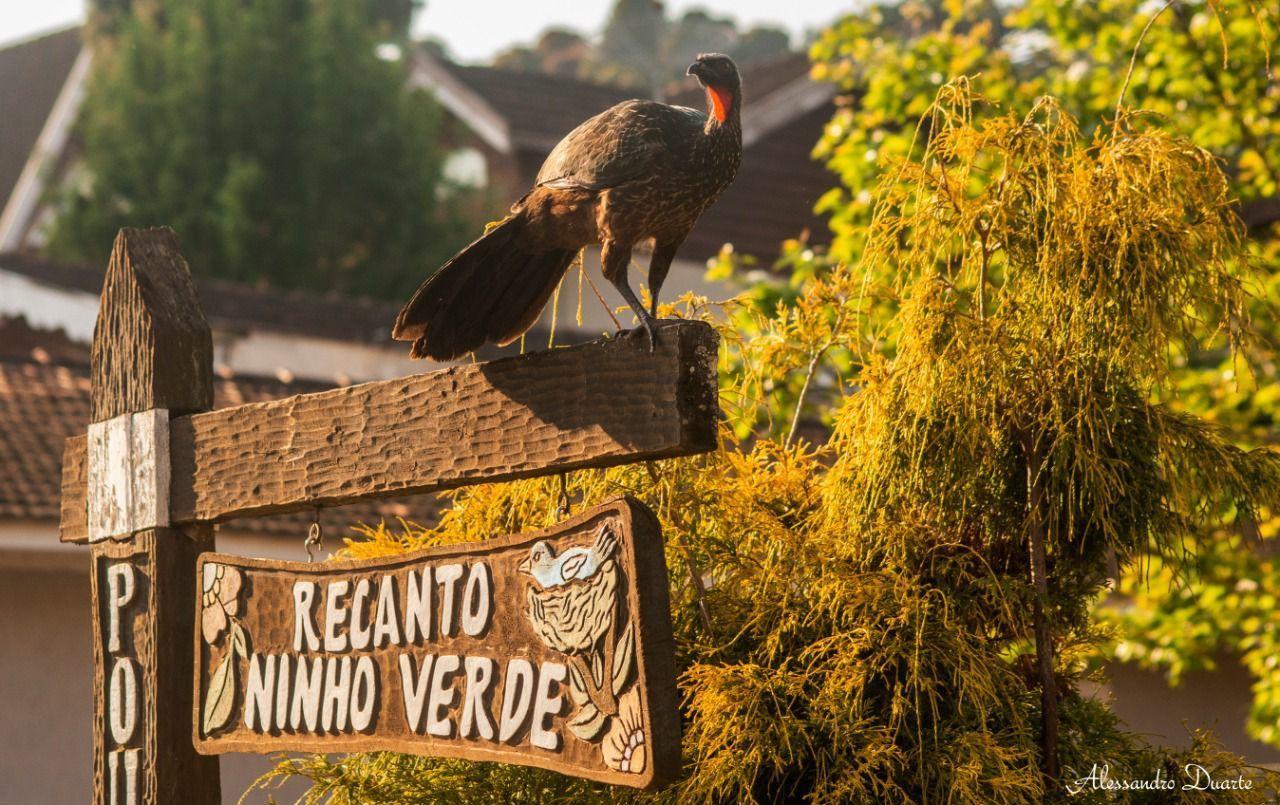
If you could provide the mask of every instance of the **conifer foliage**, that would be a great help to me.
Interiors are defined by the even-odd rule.
[[[759,335],[744,340],[726,325],[725,426],[720,450],[710,456],[574,474],[569,489],[583,506],[624,492],[639,496],[659,514],[665,533],[684,702],[686,776],[660,798],[683,801],[940,802],[1038,802],[1064,794],[1047,752],[1056,755],[1066,781],[1106,762],[1112,779],[1181,778],[1183,763],[1196,762],[1223,778],[1257,774],[1201,736],[1185,754],[1155,749],[1124,730],[1103,704],[1079,694],[1083,659],[1099,639],[1090,604],[1105,590],[1110,556],[1121,566],[1153,546],[1179,564],[1187,538],[1234,511],[1237,518],[1274,503],[1280,484],[1280,456],[1269,450],[1242,451],[1212,425],[1154,401],[1168,391],[1170,350],[1192,330],[1215,326],[1236,346],[1245,340],[1248,261],[1224,176],[1209,154],[1126,113],[1086,138],[1054,100],[1042,100],[1024,114],[972,115],[977,98],[964,80],[946,85],[921,125],[917,148],[883,174],[862,262],[807,281],[797,307],[754,314]],[[338,802],[603,800],[640,797],[534,770],[378,754],[283,761],[264,784],[299,774],[315,782],[310,797]],[[560,485],[550,478],[460,490],[437,528],[370,528],[348,543],[345,556],[375,556],[541,527],[554,520]],[[833,347],[855,355],[861,368],[842,391],[831,441],[819,449],[756,426],[769,392]],[[1263,802],[1275,780],[1258,778],[1253,789],[1221,795]],[[872,337],[860,329],[886,304],[898,312]],[[1058,710],[1058,740],[1045,744],[1046,707]],[[704,301],[685,299],[686,315],[708,310]],[[1151,801],[1201,794],[1161,791]]]

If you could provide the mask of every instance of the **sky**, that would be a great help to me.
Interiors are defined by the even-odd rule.
[[[415,34],[442,39],[456,58],[469,62],[483,62],[511,44],[531,42],[544,28],[555,25],[593,33],[600,29],[614,0],[427,0],[426,8],[415,21]],[[700,6],[719,16],[730,16],[746,27],[760,23],[781,25],[797,37],[828,22],[856,5],[852,0],[684,0],[666,0],[672,14]],[[0,0],[0,45],[74,23],[84,17],[84,0]]]

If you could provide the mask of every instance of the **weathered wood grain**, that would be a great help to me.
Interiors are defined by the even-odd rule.
[[[60,506],[60,540],[66,542],[88,542],[87,515],[88,511],[87,494],[87,435],[81,434],[65,439],[63,452]]]
[[[191,602],[200,598],[195,566],[200,554],[215,549],[211,526],[193,526],[180,531],[173,529],[148,529],[127,540],[108,540],[92,544],[91,596],[93,601],[93,649],[95,666],[94,705],[94,804],[103,805],[132,801],[139,803],[218,803],[220,799],[219,760],[197,754],[190,740],[193,660],[190,651],[190,635],[197,632]],[[121,751],[108,751],[118,747],[112,730],[129,716],[113,715],[110,707],[112,675],[117,660],[131,665],[137,699],[136,722]],[[120,624],[118,644],[111,646],[110,594],[106,581],[108,570],[117,563],[127,563],[133,567],[135,590],[130,602],[117,614]],[[126,799],[122,783],[111,797],[110,756],[116,753],[121,767],[134,749],[137,762],[136,799]]]
[[[212,408],[212,341],[210,329],[199,305],[195,287],[173,231],[165,227],[143,230],[124,228],[116,238],[106,275],[91,347],[91,377],[93,416],[95,423],[124,414],[153,409],[166,409],[175,415]]]
[[[190,740],[193,613],[189,602],[197,596],[196,561],[200,553],[214,548],[211,526],[197,525],[187,529],[151,528],[120,534],[92,545],[91,585],[94,631],[94,803],[217,803],[220,799],[218,760],[197,754]],[[91,352],[91,390],[95,423],[157,408],[189,413],[210,407],[212,397],[211,336],[171,229],[125,230],[116,239],[105,281]],[[70,457],[68,464],[88,476],[106,478],[110,467],[87,468],[87,461],[110,459],[105,448],[86,458]],[[129,494],[146,494],[147,484],[128,481]],[[77,492],[82,518],[87,519],[86,492]],[[123,452],[135,453],[130,429]],[[159,500],[141,502],[154,511]],[[156,413],[142,420],[159,421]]]
[[[718,337],[706,323],[669,321],[660,326],[658,348],[651,353],[642,339],[618,338],[512,358],[172,419],[170,436],[172,456],[171,523],[208,522],[342,504],[366,498],[414,494],[464,485],[706,452],[715,448],[718,415],[716,376]],[[85,537],[77,499],[83,439],[68,439],[64,464],[63,541],[80,541]]]

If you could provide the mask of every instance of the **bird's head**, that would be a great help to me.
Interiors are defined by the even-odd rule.
[[[737,113],[741,97],[741,81],[736,64],[727,55],[716,53],[707,53],[699,55],[688,68],[687,75],[696,77],[701,85],[706,89],[712,114],[722,124],[731,114]]]
[[[551,563],[555,556],[550,546],[544,541],[539,541],[533,545],[528,556],[518,565],[517,570],[531,576],[534,569],[544,567]]]

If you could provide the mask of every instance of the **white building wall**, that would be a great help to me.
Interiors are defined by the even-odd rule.
[[[22,275],[0,269],[0,316],[23,316],[29,324],[36,328],[54,330],[62,329],[72,340],[87,343],[91,340],[98,307],[98,298],[90,294],[53,287],[35,282]]]
[[[73,803],[90,801],[92,781],[92,658],[88,547],[59,543],[56,524],[43,522],[0,522],[0,707],[0,803]],[[266,756],[231,754],[221,758],[222,802],[235,804],[253,781],[273,765]],[[232,553],[273,558],[304,558],[300,537],[297,543],[234,532],[219,533],[218,548]],[[306,787],[295,784],[273,794],[279,802],[293,802]],[[268,796],[262,791],[247,801],[264,802]]]

